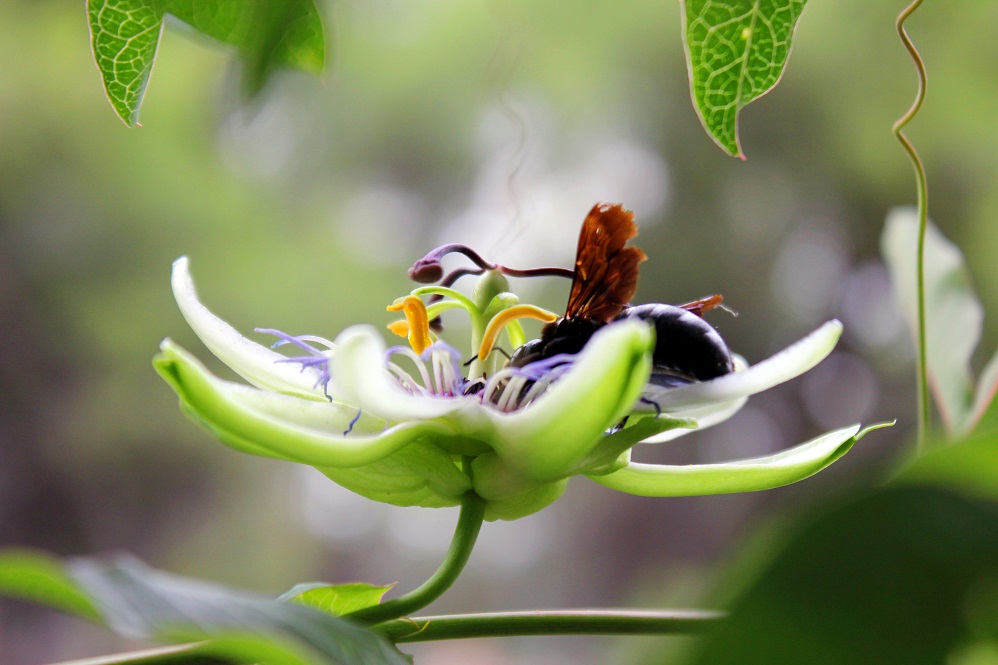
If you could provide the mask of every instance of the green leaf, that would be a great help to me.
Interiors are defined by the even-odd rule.
[[[121,119],[130,126],[138,125],[138,112],[152,69],[162,29],[162,18],[161,3],[156,0],[88,0],[88,11],[92,48],[97,66],[102,76],[105,90],[110,102]]]
[[[379,586],[362,583],[351,583],[335,585],[328,585],[324,583],[306,583],[297,585],[281,596],[281,600],[292,601],[335,616],[341,616],[379,604],[384,594],[395,585]]]
[[[731,155],[744,159],[738,136],[738,114],[742,108],[771,90],[781,78],[790,52],[796,24],[806,0],[682,0],[683,18],[683,37],[694,104],[705,128],[718,145]]]
[[[243,91],[250,98],[262,89],[274,67],[296,68],[314,74],[322,73],[325,57],[323,30],[320,16],[313,0],[166,0],[166,11],[204,34],[239,48],[244,62]]]
[[[774,665],[805,663],[812,665],[928,665],[978,662],[955,657],[977,641],[998,638],[996,603],[998,594],[998,431],[928,452],[917,459],[884,487],[813,511],[794,523],[778,522],[765,539],[753,538],[719,585],[720,597],[730,599],[732,587],[738,591],[728,619],[718,625],[687,665],[722,662],[728,665]]]
[[[108,98],[121,119],[131,126],[138,125],[138,113],[152,70],[162,30],[164,15],[171,14],[196,30],[219,41],[237,47],[244,62],[243,90],[248,99],[260,91],[275,67],[291,67],[318,75],[322,70],[325,58],[325,47],[321,18],[314,0],[88,0],[88,12],[93,52]]]
[[[263,640],[277,653],[287,653],[288,663],[294,663],[292,656],[313,652],[321,657],[321,662],[349,665],[404,665],[409,661],[380,636],[353,623],[300,605],[267,598],[153,570],[131,558],[121,557],[109,563],[86,559],[73,560],[65,566],[69,574],[91,597],[109,625],[121,634],[135,638],[180,641],[190,641],[221,637],[230,649],[246,649],[251,640]],[[316,662],[304,656],[306,662]]]
[[[937,448],[917,458],[892,481],[896,484],[929,484],[944,487],[971,497],[998,501],[998,434],[993,432],[960,441],[953,445]]]
[[[810,665],[934,665],[967,661],[954,659],[955,653],[977,639],[996,637],[994,605],[998,567],[998,514],[993,503],[971,500],[934,487],[886,488],[847,503],[821,509],[800,524],[780,526],[787,539],[757,573],[752,561],[743,561],[726,584],[738,586],[748,567],[753,578],[732,605],[730,616],[706,637],[695,657],[686,664],[775,665],[806,663]]]
[[[986,411],[998,386],[998,355],[992,358],[983,372],[976,388],[970,366],[971,359],[980,340],[984,314],[961,251],[949,241],[930,223],[926,231],[925,248],[925,286],[927,365],[932,391],[945,428],[952,437],[960,437],[971,431]],[[915,208],[900,208],[889,212],[881,242],[882,253],[890,270],[896,297],[912,331],[917,330],[917,285],[916,281],[918,218]]]
[[[59,560],[45,553],[26,550],[10,549],[0,552],[0,594],[44,605],[91,620],[100,620],[100,613],[81,588],[70,577]]]

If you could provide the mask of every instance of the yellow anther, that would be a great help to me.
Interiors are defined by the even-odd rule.
[[[387,325],[388,329],[393,333],[401,337],[408,337],[410,328],[408,322],[404,320],[397,320],[392,322]]]
[[[410,295],[397,300],[391,305],[387,307],[387,311],[402,311],[406,318],[406,322],[399,321],[389,324],[389,329],[397,334],[407,336],[410,345],[416,353],[420,354],[432,344],[429,327],[429,320],[425,305],[419,297]],[[401,332],[403,326],[407,326],[407,331]]]
[[[556,314],[532,305],[516,305],[500,312],[491,319],[484,333],[477,359],[484,361],[491,352],[503,328],[512,321],[521,318],[532,318],[548,323],[553,322],[559,318]]]

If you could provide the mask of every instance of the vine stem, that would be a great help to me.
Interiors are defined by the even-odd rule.
[[[712,628],[725,618],[724,613],[702,610],[635,610],[590,609],[586,610],[554,610],[417,617],[384,621],[371,627],[395,644],[471,638],[570,635],[689,635],[701,633]],[[198,653],[198,648],[208,643],[199,642],[137,651],[62,663],[58,665],[222,665],[222,661]]]
[[[369,624],[378,624],[408,615],[426,606],[439,597],[451,587],[466,565],[478,536],[484,519],[485,501],[471,489],[462,497],[459,517],[451,543],[443,561],[438,569],[429,579],[416,589],[395,599],[348,614],[345,618]]]
[[[917,200],[919,224],[916,277],[917,303],[917,342],[918,350],[917,373],[918,399],[918,427],[917,446],[919,454],[925,451],[930,430],[930,398],[927,361],[926,313],[924,271],[924,253],[928,214],[928,194],[926,174],[922,163],[914,146],[903,132],[903,128],[916,116],[924,101],[927,87],[927,75],[924,63],[904,27],[905,20],[922,4],[922,0],[915,0],[899,14],[896,24],[897,33],[913,62],[918,76],[918,87],[914,101],[908,110],[893,126],[893,133],[908,155],[916,172]]]
[[[691,634],[702,632],[714,626],[724,617],[723,613],[699,610],[680,610],[658,611],[593,609],[586,610],[530,611],[418,617],[388,621],[372,627],[393,642],[398,643],[490,637],[553,635],[606,635],[615,634],[648,635]]]

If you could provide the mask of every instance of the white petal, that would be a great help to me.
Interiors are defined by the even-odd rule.
[[[682,412],[684,417],[695,418],[698,424],[696,428],[676,428],[667,430],[640,442],[646,444],[663,443],[726,421],[739,411],[747,401],[747,396],[727,402],[712,404],[708,407],[701,409],[689,409]]]
[[[358,325],[346,329],[336,338],[337,352],[333,360],[333,369],[343,401],[356,405],[365,412],[396,422],[437,418],[462,410],[480,410],[482,407],[477,397],[440,397],[410,393],[402,388],[396,377],[386,369],[385,356],[386,347],[382,338],[372,326]]]
[[[761,392],[805,373],[830,354],[842,333],[842,325],[838,320],[831,320],[800,340],[769,358],[756,364],[741,372],[736,372],[714,379],[673,388],[646,391],[646,395],[656,402],[661,410],[669,415],[686,416],[690,410],[710,405],[728,402]]]
[[[227,323],[210,312],[198,299],[194,283],[189,271],[187,256],[174,261],[171,282],[176,301],[184,317],[193,330],[209,350],[238,374],[252,384],[260,388],[312,398],[325,399],[322,386],[317,384],[320,378],[319,372],[313,368],[303,368],[296,363],[278,362],[286,357],[266,347],[249,340]]]

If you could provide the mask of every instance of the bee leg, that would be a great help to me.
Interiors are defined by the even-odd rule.
[[[642,397],[638,400],[642,403],[647,404],[653,406],[656,412],[656,418],[662,415],[661,407],[654,401],[646,398]]]
[[[498,352],[504,356],[505,356],[507,360],[511,359],[511,355],[499,346],[495,346],[490,353],[494,352]],[[463,364],[464,367],[469,367],[474,361],[478,359],[477,354]]]
[[[622,430],[625,426],[628,420],[629,415],[624,417],[618,424],[611,428],[609,433],[612,434]]]

